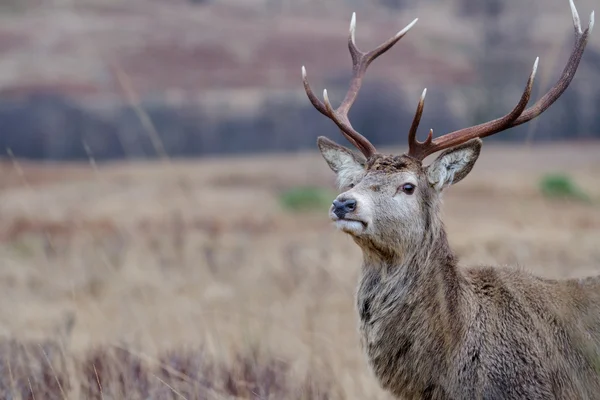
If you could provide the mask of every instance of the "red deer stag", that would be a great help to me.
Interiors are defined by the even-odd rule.
[[[516,268],[492,267],[459,268],[457,258],[450,247],[440,214],[440,200],[443,190],[467,177],[480,153],[482,138],[528,122],[541,114],[559,98],[573,79],[593,27],[594,13],[590,16],[589,27],[583,32],[576,8],[571,0],[575,37],[573,50],[558,82],[531,107],[527,107],[538,63],[537,59],[520,100],[511,112],[500,118],[433,138],[431,130],[425,142],[418,142],[416,135],[424,104],[424,91],[408,134],[409,150],[404,155],[386,155],[378,153],[372,143],[354,129],[348,118],[348,112],[356,98],[368,65],[388,50],[405,35],[417,20],[374,50],[367,52],[359,50],[355,42],[355,14],[351,22],[348,43],[353,65],[350,87],[341,105],[334,110],[324,90],[324,103],[310,89],[304,66],[302,70],[304,88],[310,101],[319,112],[331,119],[362,155],[321,136],[317,143],[323,158],[336,174],[341,192],[333,202],[329,215],[338,228],[352,237],[364,255],[356,302],[360,323],[360,342],[373,372],[382,387],[397,397],[409,399],[600,399],[600,276],[579,280],[555,280],[538,277]],[[424,158],[444,149],[430,165],[423,165]]]

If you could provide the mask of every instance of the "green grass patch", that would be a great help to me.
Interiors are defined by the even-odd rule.
[[[543,195],[549,198],[574,200],[587,202],[591,201],[590,197],[580,188],[576,185],[570,177],[564,174],[550,174],[543,177],[540,181],[540,189]]]
[[[282,192],[279,197],[280,202],[285,209],[295,212],[318,211],[326,211],[329,207],[337,194],[334,192],[326,189],[315,187],[298,187]]]

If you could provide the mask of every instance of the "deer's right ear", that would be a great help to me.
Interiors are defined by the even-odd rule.
[[[349,149],[334,142],[326,137],[319,136],[317,142],[320,152],[332,171],[336,172],[338,185],[340,188],[347,187],[358,182],[364,176],[366,159],[362,155],[352,151]]]

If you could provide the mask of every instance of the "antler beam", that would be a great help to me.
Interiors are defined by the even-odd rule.
[[[376,48],[368,52],[361,52],[355,44],[356,14],[353,13],[350,25],[348,44],[353,66],[353,73],[349,89],[341,104],[337,109],[333,109],[329,100],[326,88],[323,93],[324,103],[316,97],[311,89],[308,81],[305,66],[302,67],[302,75],[304,87],[308,97],[315,108],[324,115],[333,120],[335,124],[339,127],[343,135],[368,158],[376,153],[375,146],[367,139],[353,128],[348,118],[348,113],[356,98],[361,87],[364,76],[369,65],[378,57],[387,51],[403,37],[415,24],[418,20],[418,18],[414,20],[398,33]]]

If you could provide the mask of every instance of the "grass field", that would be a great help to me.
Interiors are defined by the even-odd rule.
[[[360,251],[349,238],[334,230],[327,217],[327,200],[313,202],[310,210],[289,206],[290,189],[300,193],[308,186],[332,193],[334,176],[315,149],[308,154],[245,158],[100,165],[45,165],[7,160],[0,164],[0,297],[0,398],[31,399],[145,399],[232,399],[388,399],[372,377],[358,346],[353,298],[360,262]],[[514,264],[549,277],[570,277],[600,273],[600,143],[575,145],[485,146],[472,175],[446,193],[444,211],[449,237],[463,264],[484,263]],[[539,186],[545,175],[564,173],[587,197],[553,198]]]

